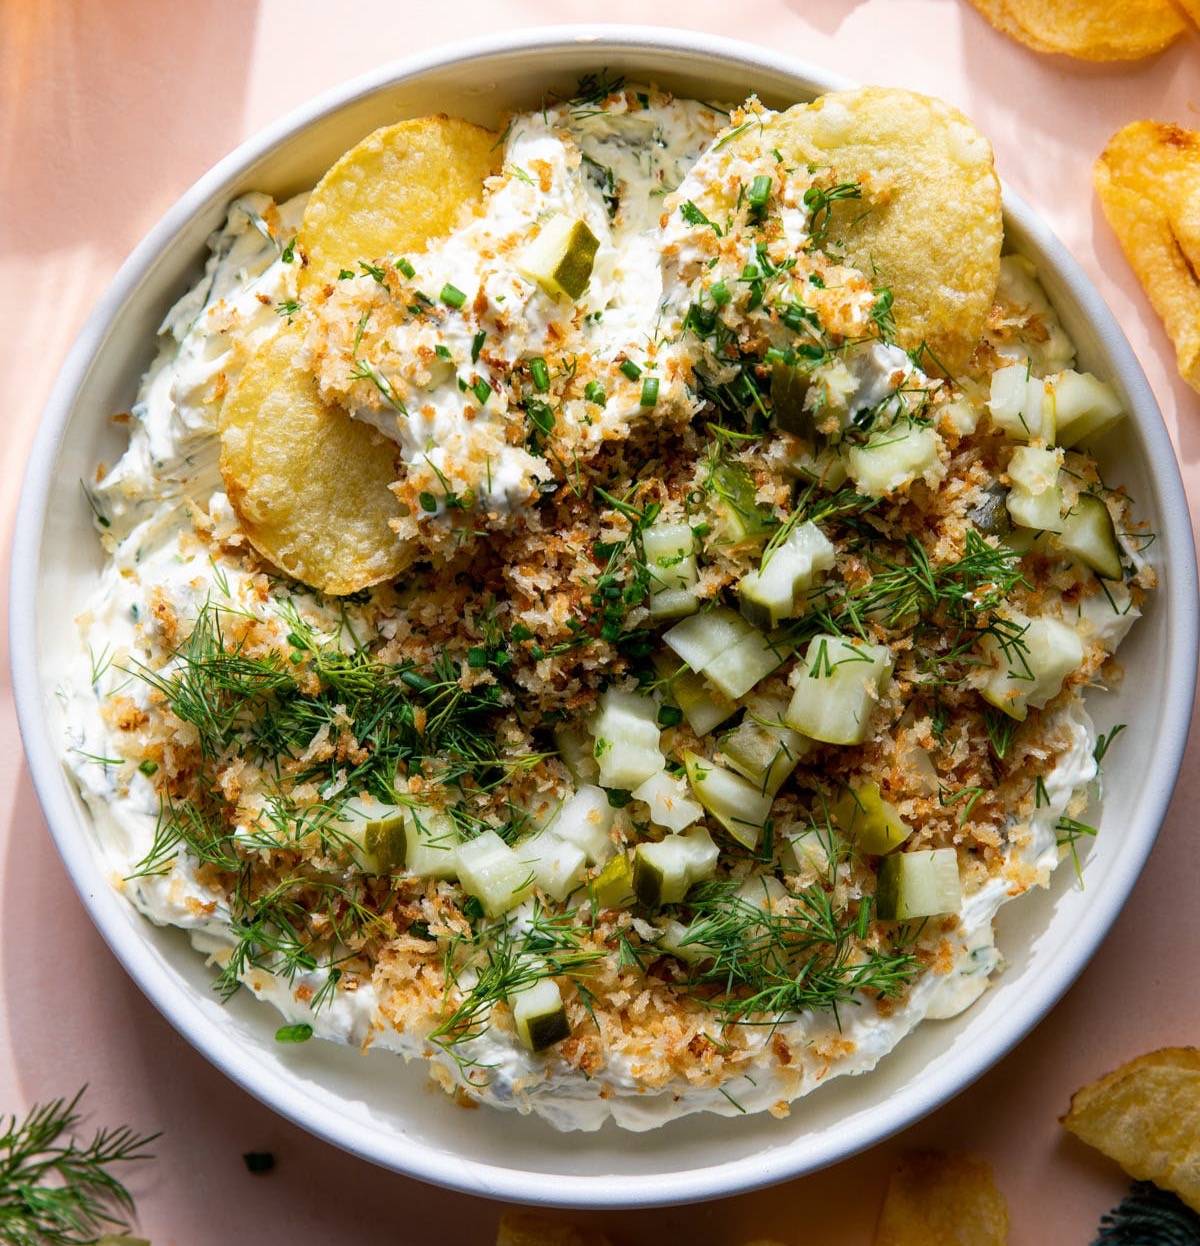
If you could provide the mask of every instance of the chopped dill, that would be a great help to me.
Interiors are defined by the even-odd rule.
[[[695,946],[707,956],[693,971],[690,985],[702,994],[709,1006],[728,1020],[744,1024],[777,1024],[786,1016],[810,1008],[835,1012],[865,991],[887,996],[899,993],[915,976],[919,966],[911,952],[862,948],[858,906],[840,906],[820,883],[787,894],[784,903],[774,903],[769,909],[740,893],[734,882],[708,882],[695,887],[685,903],[692,916],[684,946]]]

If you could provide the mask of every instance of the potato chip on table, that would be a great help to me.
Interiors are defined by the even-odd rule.
[[[994,1183],[990,1164],[972,1157],[929,1152],[913,1154],[902,1159],[890,1179],[875,1236],[875,1246],[1006,1246],[1009,1221],[1006,1201]]]
[[[1179,371],[1193,388],[1200,390],[1200,149],[1200,134],[1171,124],[1138,120],[1115,133],[1094,167],[1094,182],[1105,214],[1176,349]]]
[[[612,1246],[607,1236],[595,1230],[582,1229],[533,1212],[510,1210],[503,1213],[496,1238],[496,1246]]]
[[[1055,53],[1093,61],[1138,60],[1162,51],[1188,28],[1171,0],[970,0],[997,30],[1042,53]]]
[[[1200,1049],[1190,1048],[1166,1048],[1141,1056],[1076,1092],[1062,1124],[1080,1139],[1117,1161],[1128,1174],[1174,1192],[1191,1207],[1200,1211]]]
[[[832,185],[859,184],[862,197],[844,198],[830,204],[827,246],[892,291],[898,343],[910,350],[925,344],[952,373],[965,364],[980,337],[996,291],[1003,230],[999,189],[990,144],[965,116],[942,102],[906,90],[872,87],[826,94],[810,104],[793,107],[768,124],[758,142],[780,151],[787,163],[803,162],[826,170]]]
[[[220,424],[221,445],[220,468],[230,501],[251,544],[268,560],[294,578],[330,594],[348,594],[397,576],[413,559],[392,530],[389,521],[400,516],[400,505],[388,487],[399,476],[398,447],[368,425],[321,401],[314,378],[297,361],[305,333],[299,319],[264,344],[250,360],[224,404]]]
[[[460,119],[440,116],[411,119],[377,130],[345,153],[324,175],[308,201],[299,233],[299,246],[306,262],[299,279],[303,291],[336,281],[343,270],[361,274],[359,263],[421,250],[431,238],[447,235],[466,209],[481,202],[484,179],[498,168],[500,153],[497,134]]]

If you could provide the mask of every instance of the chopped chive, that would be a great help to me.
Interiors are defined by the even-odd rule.
[[[477,646],[468,649],[467,654],[467,660],[468,666],[472,669],[482,669],[487,667],[488,663],[488,654],[486,648]]]
[[[595,379],[587,383],[584,390],[584,395],[586,400],[602,407],[606,405],[606,393],[601,383]]]
[[[747,195],[747,203],[752,212],[759,215],[765,209],[773,187],[772,179],[767,175],[758,175],[753,180]]]
[[[798,303],[791,303],[784,308],[780,317],[783,323],[790,329],[796,332],[800,332],[806,323],[816,324],[816,319],[814,315],[809,309]]]
[[[339,281],[351,279],[355,277],[355,273],[351,270],[342,268],[339,272],[338,277]]]
[[[656,377],[647,377],[644,381],[640,401],[640,405],[646,407],[652,407],[657,403],[659,392],[659,379]]]
[[[295,249],[297,238],[294,236],[287,244],[281,252],[281,259],[283,263],[289,264],[293,262]]]
[[[765,362],[770,363],[788,363],[788,352],[775,347],[771,347],[766,350],[764,357]]]
[[[550,387],[550,380],[548,368],[543,357],[535,357],[529,361],[529,369],[535,388],[540,392],[548,392]]]
[[[520,622],[516,622],[511,628],[509,634],[511,639],[518,642],[531,639],[533,638],[534,634],[530,629]]]
[[[479,330],[474,336],[471,349],[471,359],[472,363],[477,362],[483,345],[486,339],[486,334],[483,330]]]
[[[300,1043],[308,1041],[313,1035],[313,1026],[307,1023],[298,1023],[282,1026],[275,1032],[275,1041],[282,1043]]]
[[[657,722],[661,727],[666,728],[677,726],[682,721],[683,715],[681,709],[672,705],[664,704],[659,707],[657,715]]]
[[[466,294],[450,283],[446,283],[443,287],[439,296],[442,302],[451,307],[458,309],[462,308],[466,300]]]
[[[438,508],[438,503],[436,497],[430,492],[424,491],[419,494],[419,502],[423,510],[430,513],[436,512]]]
[[[620,371],[631,381],[637,380],[641,375],[642,369],[632,360],[626,359],[620,365]]]
[[[406,278],[412,279],[415,275],[415,268],[407,258],[402,257],[396,261],[395,266]]]
[[[439,357],[445,359],[449,359],[452,357],[449,348],[444,345],[439,343],[434,348],[435,354]]]
[[[547,402],[536,399],[529,399],[526,405],[526,412],[531,422],[541,435],[546,436],[554,429],[555,419],[553,410]]]
[[[138,770],[145,775],[150,776],[156,773],[158,769],[158,763],[148,759],[139,763]]]
[[[725,305],[731,300],[731,294],[724,280],[720,279],[711,286],[709,292],[714,304],[719,308]]]
[[[492,392],[490,384],[485,380],[480,378],[470,388],[481,405],[486,404]]]

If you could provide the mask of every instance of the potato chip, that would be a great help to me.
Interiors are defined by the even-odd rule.
[[[1134,60],[1160,53],[1187,28],[1170,0],[1046,0],[970,0],[996,29],[1039,52],[1061,54],[1093,61]]]
[[[1190,1048],[1166,1048],[1141,1056],[1076,1092],[1062,1124],[1073,1134],[1116,1161],[1132,1176],[1173,1192],[1194,1209],[1200,1211],[1200,1049]]]
[[[346,594],[395,577],[413,560],[410,551],[397,539],[388,522],[401,514],[399,503],[387,486],[399,476],[398,448],[369,426],[320,401],[315,380],[295,362],[304,337],[299,320],[262,345],[249,362],[223,405],[220,424],[221,446],[220,467],[228,496],[252,545],[271,562],[297,580],[331,594]]]
[[[421,250],[430,239],[448,234],[468,207],[481,202],[484,179],[498,167],[500,152],[497,134],[460,119],[438,116],[408,120],[377,130],[345,153],[322,177],[307,204],[297,238],[306,263],[299,278],[302,289],[334,282],[343,269],[360,273],[359,263]]]
[[[511,1210],[503,1213],[497,1235],[496,1246],[612,1246],[607,1236],[595,1230],[581,1229],[535,1213]]]
[[[994,1183],[990,1166],[977,1158],[929,1152],[913,1154],[902,1159],[890,1179],[875,1236],[875,1246],[1006,1246],[1009,1219],[1006,1201]]]
[[[1200,391],[1200,237],[1200,134],[1169,124],[1141,120],[1127,126],[1113,136],[1094,168],[1094,181],[1104,212],[1142,285],[1176,347],[1179,371],[1192,387]]]
[[[926,343],[951,372],[964,366],[980,336],[996,290],[1003,230],[999,189],[990,145],[966,117],[944,103],[906,90],[873,87],[824,95],[811,104],[792,107],[767,128],[763,143],[781,149],[786,159],[830,167],[837,181],[863,184],[865,201],[847,200],[835,205],[828,238],[844,246],[847,259],[893,292],[898,342],[909,350]]]

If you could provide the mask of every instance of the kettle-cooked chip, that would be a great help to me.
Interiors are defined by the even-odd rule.
[[[397,538],[388,521],[401,516],[400,505],[388,486],[399,477],[398,448],[369,426],[320,400],[315,380],[295,362],[304,337],[299,320],[262,345],[248,363],[222,408],[220,467],[228,496],[253,547],[287,574],[328,594],[347,594],[397,576],[412,560],[412,554]]]
[[[1115,133],[1095,165],[1094,180],[1103,209],[1129,261],[1176,347],[1179,371],[1192,387],[1200,391],[1200,226],[1200,133],[1153,121],[1137,121]]]
[[[790,108],[768,126],[761,142],[782,152],[786,160],[830,167],[836,181],[861,184],[864,199],[834,203],[827,238],[843,247],[848,261],[891,290],[899,343],[910,350],[925,342],[951,372],[963,367],[978,341],[996,290],[1003,233],[999,190],[990,144],[965,116],[942,102],[906,90],[870,87],[826,94],[810,104]]]
[[[466,206],[480,203],[484,179],[497,169],[500,153],[496,134],[461,119],[437,116],[407,120],[372,133],[341,156],[317,184],[306,206],[298,238],[307,262],[300,275],[301,287],[310,288],[335,281],[342,270],[360,272],[359,262],[422,249],[430,239],[450,233]]]
[[[515,1210],[510,1210],[503,1213],[497,1233],[496,1246],[612,1246],[607,1236],[597,1230],[581,1229],[537,1213]]]
[[[970,0],[995,28],[1038,52],[1057,53],[1093,61],[1134,60],[1160,53],[1187,28],[1170,0],[1059,0]]]
[[[1152,1181],[1162,1189],[1173,1191],[1192,1208],[1200,1211],[1200,1049],[1190,1048],[1165,1048],[1137,1058],[1076,1092],[1062,1124],[1072,1133],[1116,1161],[1132,1177]]]
[[[929,1152],[904,1156],[890,1178],[875,1236],[875,1246],[1006,1246],[1009,1220],[1006,1202],[994,1182],[990,1165],[973,1157]]]

